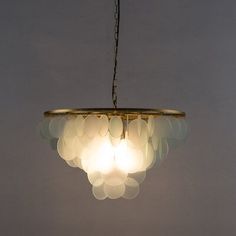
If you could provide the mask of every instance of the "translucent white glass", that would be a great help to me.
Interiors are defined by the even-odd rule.
[[[128,138],[130,142],[133,146],[134,147],[138,148],[145,145],[147,143],[148,139],[148,129],[147,124],[144,120],[140,119],[136,119],[132,121],[131,121],[128,126]]]
[[[48,117],[46,118],[44,118],[42,122],[39,124],[39,128],[40,136],[44,139],[50,140],[52,137],[53,139],[53,137],[50,132],[49,129],[49,124],[51,119]]]
[[[122,119],[118,116],[113,116],[110,120],[109,127],[109,131],[111,136],[115,138],[119,138],[123,132],[123,124]]]
[[[146,175],[146,171],[139,171],[141,172],[132,173],[134,174],[129,174],[129,177],[134,179],[135,180],[140,184],[145,180]]]
[[[149,116],[148,121],[148,133],[149,137],[152,137],[153,134],[155,129],[155,120],[153,116]]]
[[[125,183],[125,191],[123,195],[123,198],[128,199],[134,199],[139,193],[139,184],[135,179],[131,178],[127,178],[126,182]]]
[[[68,161],[71,160],[75,159],[76,157],[76,152],[74,147],[75,141],[75,139],[71,138],[69,141],[68,139],[66,140],[62,138],[59,138],[57,145],[57,149],[59,154],[63,159]]]
[[[83,136],[84,132],[84,125],[85,121],[82,115],[78,115],[75,120],[74,122],[76,133],[77,136],[79,137]]]
[[[118,185],[112,186],[113,185],[104,184],[104,191],[107,196],[111,199],[116,199],[122,197],[125,192],[125,184]]]
[[[81,115],[73,115],[71,116],[61,116],[49,118],[45,118],[40,125],[40,133],[43,138],[47,139],[52,149],[57,149],[58,153],[66,162],[70,166],[75,168],[78,167],[84,170],[87,174],[88,180],[92,186],[92,191],[96,199],[102,200],[106,198],[115,199],[122,197],[128,199],[132,199],[136,197],[140,190],[140,185],[144,180],[146,176],[146,171],[154,166],[154,164],[159,165],[167,155],[170,148],[177,146],[186,138],[187,132],[187,125],[184,118],[168,116],[161,116],[155,118],[152,116],[142,118],[140,114],[136,119],[128,120],[122,120],[120,116],[94,115],[83,116]]]
[[[100,128],[99,133],[102,137],[106,136],[108,131],[109,125],[109,120],[107,116],[106,115],[102,115],[100,118]]]
[[[77,168],[78,167],[76,162],[73,160],[69,160],[71,161],[66,161],[66,162],[70,167]]]
[[[97,171],[93,171],[95,172],[90,172],[86,175],[88,175],[88,179],[91,184],[95,186],[96,186],[98,182],[101,183],[103,183],[103,177],[101,173]]]
[[[100,126],[100,122],[98,117],[94,115],[90,115],[85,118],[84,129],[85,134],[90,138],[93,138],[98,132],[100,127],[98,126]]]
[[[64,127],[63,137],[66,138],[74,138],[76,135],[76,131],[75,127],[76,127],[75,121],[75,117],[69,117],[66,121]]]
[[[64,117],[59,117],[61,116],[52,118],[49,124],[49,130],[51,135],[56,138],[59,138],[62,134],[64,130],[65,121],[66,121]]]
[[[107,196],[107,195],[104,190],[104,185],[102,184],[100,185],[94,186],[93,184],[92,190],[94,197],[99,200],[104,200]]]

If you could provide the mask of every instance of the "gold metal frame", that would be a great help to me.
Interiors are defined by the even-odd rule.
[[[111,116],[121,116],[126,118],[131,119],[140,115],[143,117],[141,118],[146,118],[151,115],[155,117],[162,116],[164,116],[185,117],[186,115],[184,112],[176,110],[166,109],[154,109],[134,108],[87,108],[84,108],[80,109],[60,109],[52,110],[44,112],[44,116],[47,117],[53,116],[76,115],[106,115],[110,117]]]

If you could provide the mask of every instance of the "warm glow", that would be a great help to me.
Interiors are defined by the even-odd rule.
[[[185,138],[187,130],[185,119],[172,117],[159,117],[155,118],[150,115],[148,119],[144,119],[140,116],[130,121],[124,120],[118,116],[113,116],[109,117],[105,115],[98,116],[94,115],[89,115],[84,118],[81,114],[67,117],[63,116],[58,116],[54,118],[45,118],[41,126],[40,132],[44,138],[48,139],[52,144],[51,140],[57,140],[57,150],[60,157],[64,159],[69,166],[82,168],[87,174],[88,179],[92,186],[92,192],[97,199],[102,200],[106,198],[115,199],[122,197],[127,199],[131,199],[137,196],[139,192],[139,186],[143,181],[146,175],[146,170],[152,167],[156,161],[160,162],[167,155],[169,148]]]

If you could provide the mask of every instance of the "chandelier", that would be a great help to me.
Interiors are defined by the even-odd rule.
[[[112,94],[113,108],[77,109],[60,109],[48,111],[44,113],[44,118],[40,124],[40,133],[43,138],[48,141],[50,145],[69,166],[82,169],[87,175],[89,181],[92,186],[92,192],[96,199],[101,200],[108,198],[115,199],[122,197],[126,199],[132,199],[138,196],[140,185],[144,180],[146,175],[146,171],[155,165],[159,165],[166,157],[170,149],[175,147],[185,140],[187,132],[187,125],[185,119],[185,113],[177,110],[159,109],[121,108],[117,108],[117,61],[119,38],[120,10],[120,0],[115,0],[115,47],[114,68],[112,84]]]

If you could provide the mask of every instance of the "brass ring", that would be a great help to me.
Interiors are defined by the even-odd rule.
[[[132,117],[140,115],[143,117],[141,118],[147,118],[148,116],[152,116],[156,117],[161,116],[185,117],[186,115],[184,112],[176,110],[168,109],[154,109],[134,108],[87,108],[83,108],[81,109],[57,109],[44,112],[44,116],[47,117],[53,116],[76,115],[95,115],[120,116],[125,117],[129,119],[132,119]]]

